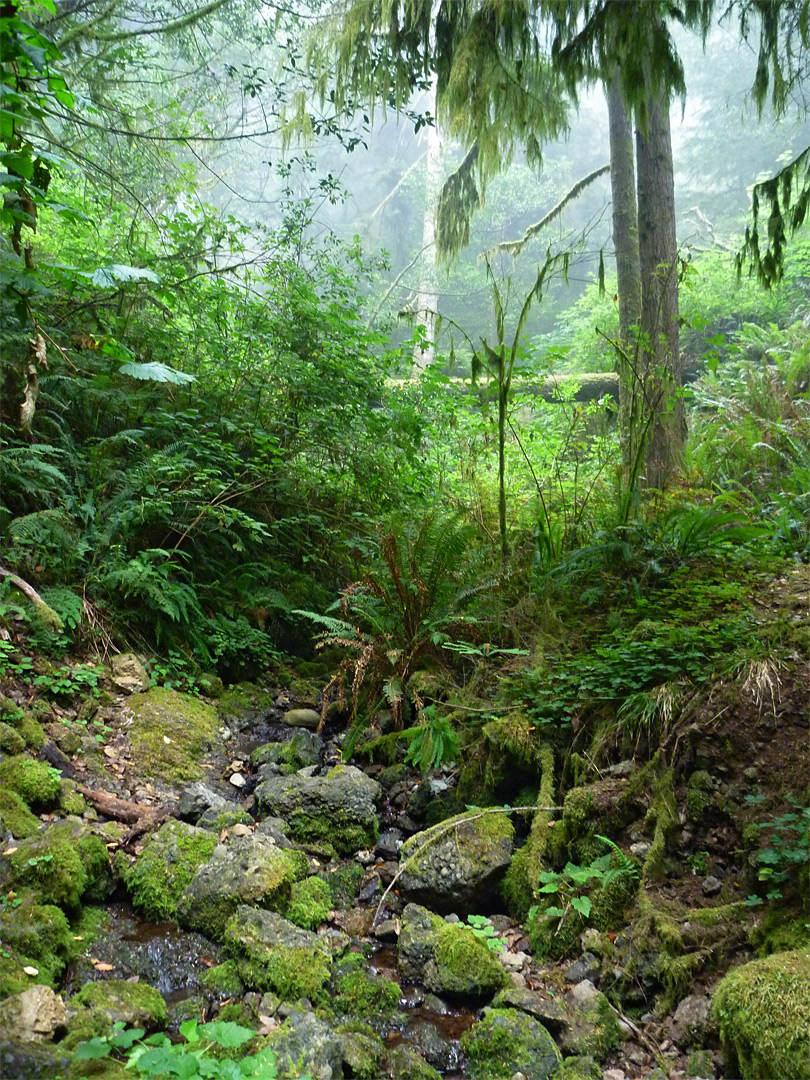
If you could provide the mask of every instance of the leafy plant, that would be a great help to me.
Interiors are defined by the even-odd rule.
[[[430,705],[422,709],[420,713],[421,724],[413,729],[413,735],[409,742],[406,757],[408,763],[419,767],[423,775],[457,759],[459,752],[454,733],[448,719],[439,715],[435,705]]]
[[[494,952],[502,952],[506,950],[506,946],[502,939],[498,937],[489,917],[478,915],[468,915],[466,921],[473,934],[485,943],[490,950]]]
[[[800,868],[810,863],[810,806],[802,806],[794,796],[786,796],[793,809],[770,821],[755,823],[750,827],[755,830],[770,831],[767,846],[758,851],[756,858],[758,866],[757,878],[767,887],[766,900],[780,900],[784,897],[779,886],[789,882],[795,885]],[[752,906],[762,903],[762,898],[752,893],[746,901]],[[745,798],[752,806],[761,800],[761,796],[750,795]]]
[[[529,910],[529,918],[533,920],[538,914],[557,921],[555,934],[559,933],[565,921],[573,910],[586,921],[590,918],[593,905],[589,892],[592,883],[597,884],[603,889],[619,878],[638,878],[639,870],[634,861],[626,856],[616,844],[608,838],[597,834],[596,838],[609,846],[610,852],[593,860],[587,867],[568,862],[561,872],[540,871],[538,893],[555,896],[558,901],[543,908],[536,904]]]
[[[116,1022],[111,1036],[100,1036],[78,1045],[72,1060],[78,1062],[112,1057],[126,1062],[126,1068],[135,1070],[138,1074],[156,1079],[174,1077],[190,1080],[199,1077],[209,1080],[244,1080],[247,1076],[259,1080],[276,1080],[278,1073],[274,1055],[269,1048],[237,1061],[227,1058],[218,1059],[208,1055],[214,1045],[229,1049],[238,1048],[252,1039],[256,1033],[232,1022],[215,1021],[201,1026],[195,1019],[180,1024],[180,1032],[186,1042],[174,1045],[165,1034],[161,1033],[144,1038],[144,1028],[127,1029],[123,1023]],[[299,1080],[311,1080],[308,1076]]]

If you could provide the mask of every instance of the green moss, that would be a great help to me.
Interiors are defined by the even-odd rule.
[[[9,725],[4,722],[0,722],[0,751],[13,755],[20,755],[24,750],[26,745],[25,741],[21,735]]]
[[[75,843],[76,848],[87,876],[87,883],[82,895],[85,902],[97,903],[106,901],[113,889],[113,876],[106,844],[99,836],[86,831]]]
[[[689,778],[686,797],[686,809],[689,819],[694,822],[699,822],[707,809],[712,803],[712,796],[713,786],[709,773],[704,770],[696,770]]]
[[[602,1080],[602,1069],[591,1056],[571,1056],[565,1058],[552,1075],[552,1080]]]
[[[718,1024],[730,1071],[739,1073],[744,1080],[770,1080],[775,1077],[789,1077],[793,1080],[810,1080],[810,951],[796,950],[755,960],[730,971],[716,988],[712,1002],[712,1013]]]
[[[46,809],[53,806],[58,801],[61,785],[61,777],[58,771],[45,764],[25,755],[17,755],[0,763],[0,784],[14,791],[33,809]]]
[[[238,965],[234,959],[230,959],[205,971],[199,980],[203,986],[214,991],[218,994],[225,997],[241,997],[245,989],[244,984],[238,972]]]
[[[389,1051],[386,1057],[387,1070],[385,1074],[395,1080],[442,1080],[439,1072],[425,1061],[418,1053],[404,1045],[400,1045]]]
[[[314,1002],[325,1000],[325,988],[331,976],[331,961],[325,943],[304,931],[295,930],[296,938],[282,927],[268,936],[263,921],[265,913],[241,907],[237,915],[226,925],[224,936],[226,946],[237,963],[237,972],[247,988],[254,990],[274,990],[283,1000],[292,1001],[305,997]],[[288,940],[294,943],[282,945],[281,940]],[[275,936],[279,943],[272,943]]]
[[[590,823],[592,812],[592,793],[587,786],[569,790],[565,797],[563,805],[563,820],[572,826],[574,834]]]
[[[40,830],[40,822],[31,812],[22,799],[16,792],[2,788],[0,792],[0,833],[9,832],[16,840],[36,836]]]
[[[91,943],[104,935],[109,925],[109,916],[105,908],[94,906],[84,906],[79,916],[72,924],[73,935],[82,942],[81,948],[86,949]]]
[[[351,862],[341,863],[334,871],[324,872],[320,875],[327,885],[330,891],[330,905],[333,910],[346,910],[351,908],[355,903],[363,876],[363,870],[361,866],[352,860]]]
[[[17,908],[0,909],[0,940],[11,959],[17,966],[16,979],[24,981],[23,990],[35,981],[53,986],[69,961],[75,954],[76,949],[73,933],[63,912],[56,906],[36,903],[34,897],[28,896]],[[38,969],[39,975],[34,979],[20,970],[27,964]]]
[[[685,1076],[688,1078],[705,1078],[714,1076],[714,1066],[710,1052],[706,1050],[699,1049],[691,1053],[687,1061]]]
[[[376,818],[371,820],[366,824],[359,824],[348,814],[336,811],[327,817],[314,817],[301,812],[293,812],[288,819],[290,835],[302,844],[321,843],[329,845],[337,852],[345,854],[352,854],[364,848],[373,848],[379,838],[378,824]]]
[[[469,996],[490,997],[508,983],[508,978],[502,966],[485,944],[469,929],[462,926],[441,923],[432,955],[438,972],[439,984],[435,987],[439,992]]]
[[[578,912],[570,910],[561,922],[556,918],[545,917],[542,910],[538,910],[526,923],[526,928],[533,954],[544,959],[561,959],[571,955],[578,950],[580,937],[587,924]]]
[[[335,1033],[339,1036],[344,1064],[349,1068],[351,1076],[357,1080],[376,1080],[382,1074],[380,1069],[384,1048],[382,1041],[371,1029],[359,1023],[350,1023],[337,1027]]]
[[[69,1033],[59,1047],[72,1051],[78,1043],[102,1035],[109,1035],[115,1022],[122,1022],[129,1026],[140,1026],[147,1029],[159,1027],[165,1024],[167,1016],[166,1003],[157,990],[144,983],[133,983],[113,979],[86,984],[71,1000],[71,1007],[77,1010],[72,1020]]]
[[[76,790],[77,786],[75,780],[63,779],[59,799],[59,810],[66,815],[82,816],[88,807],[85,798]]]
[[[527,918],[528,912],[534,901],[533,891],[529,883],[526,867],[529,847],[525,846],[515,852],[501,884],[500,890],[505,902],[508,913],[517,920],[523,921]]]
[[[134,718],[129,733],[133,759],[137,760],[141,776],[157,777],[169,783],[199,779],[203,774],[199,759],[216,738],[220,723],[216,710],[198,698],[156,686],[146,693],[130,696],[127,705]]]
[[[0,694],[0,718],[6,724],[15,730],[23,739],[27,747],[34,749],[39,748],[45,741],[45,733],[38,721],[29,713],[4,696]],[[46,705],[46,711],[50,711]]]
[[[244,1027],[249,1027],[255,1023],[255,1017],[245,1005],[240,1001],[230,1002],[221,1009],[217,1015],[216,1020],[223,1022],[232,1022]]]
[[[460,1045],[467,1058],[469,1076],[475,1080],[508,1080],[517,1072],[522,1072],[532,1080],[545,1080],[550,1077],[561,1061],[561,1056],[550,1034],[532,1017],[513,1009],[488,1009],[483,1018],[462,1035]]]
[[[806,912],[797,917],[795,910],[780,907],[773,907],[766,911],[760,922],[754,929],[751,939],[759,957],[775,953],[810,948],[810,928]]]
[[[343,1016],[387,1027],[394,1019],[398,1012],[401,989],[398,983],[390,979],[361,970],[350,972],[337,978],[334,983],[331,1005],[336,1015]]]
[[[21,841],[16,851],[8,857],[9,862],[11,883],[15,888],[28,887],[46,904],[54,904],[70,909],[76,908],[87,885],[88,877],[80,856],[73,843],[64,832],[51,829],[41,837]]]
[[[597,992],[591,1006],[578,1014],[566,1036],[567,1048],[578,1055],[584,1055],[603,1063],[609,1053],[621,1045],[623,1040],[616,1015],[604,994]]]
[[[218,835],[223,829],[227,829],[236,824],[254,825],[253,819],[246,811],[238,809],[215,812],[212,808],[208,808],[197,822],[197,827],[208,830]]]
[[[673,784],[673,769],[667,768],[655,782],[653,798],[645,819],[647,825],[654,828],[652,844],[645,859],[642,878],[646,882],[663,874],[667,840],[678,821],[677,808]],[[656,762],[655,757],[650,766]],[[649,768],[643,772],[648,773]]]
[[[274,696],[249,682],[244,682],[231,686],[218,696],[217,709],[222,719],[227,722],[231,719],[241,720],[253,717],[260,713],[267,714],[275,705]]]
[[[135,864],[125,871],[124,881],[135,906],[148,917],[157,921],[176,919],[179,900],[199,868],[210,859],[217,842],[216,835],[175,820],[169,820],[155,833]]]
[[[320,878],[315,876],[293,883],[290,901],[284,915],[296,925],[304,929],[315,930],[326,920],[331,909],[331,892],[327,883]]]

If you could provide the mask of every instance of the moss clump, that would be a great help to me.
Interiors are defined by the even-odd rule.
[[[218,834],[223,830],[237,824],[254,825],[253,819],[246,811],[236,808],[232,810],[222,810],[218,811],[210,806],[203,814],[197,822],[197,828],[206,830]]]
[[[29,748],[36,749],[43,745],[46,737],[43,729],[36,719],[29,713],[4,696],[0,694],[0,719],[19,734]]]
[[[237,961],[230,959],[205,971],[199,980],[203,986],[214,991],[219,995],[226,997],[241,997],[245,989],[243,982],[239,975]]]
[[[36,836],[41,828],[38,820],[31,812],[22,799],[16,792],[0,788],[0,834],[8,832],[16,839],[22,839]]]
[[[337,1028],[335,1033],[339,1036],[344,1065],[348,1066],[351,1076],[360,1080],[374,1080],[381,1075],[381,1064],[384,1048],[382,1041],[371,1029],[360,1023],[348,1023]]]
[[[75,845],[64,832],[51,829],[41,837],[22,841],[17,849],[8,858],[11,885],[16,888],[30,888],[45,904],[54,904],[69,909],[76,909],[88,883],[87,873]]]
[[[320,876],[326,883],[330,891],[330,907],[337,910],[345,910],[351,908],[355,903],[363,876],[363,868],[354,861],[340,864],[334,871],[324,872]]]
[[[718,1024],[730,1071],[741,1075],[744,1080],[765,1080],[776,1077],[789,1077],[793,1080],[810,1080],[810,952],[798,950],[777,954],[750,962],[729,972],[716,988],[712,1003],[712,1013]]]
[[[4,722],[0,722],[0,751],[12,755],[20,755],[24,750],[26,745],[24,739],[16,730]]]
[[[378,824],[376,818],[365,824],[359,824],[349,815],[336,811],[328,817],[315,817],[300,812],[289,817],[290,835],[303,844],[324,844],[344,854],[352,854],[365,848],[373,848],[379,837]]]
[[[55,805],[58,800],[61,787],[61,776],[58,771],[45,764],[25,755],[17,755],[0,763],[0,784],[16,793],[33,809],[47,809]]]
[[[175,820],[169,820],[156,832],[135,864],[125,871],[124,880],[135,906],[149,918],[157,921],[175,919],[180,898],[201,865],[209,860],[217,843],[215,834]]]
[[[225,945],[237,963],[238,974],[248,988],[256,990],[274,990],[283,1000],[296,1001],[304,996],[314,1002],[325,1000],[325,988],[331,976],[331,960],[325,943],[310,932],[300,929],[274,913],[242,906],[226,926],[224,934]]]
[[[56,906],[35,903],[35,898],[28,895],[18,907],[0,910],[0,941],[18,968],[17,978],[25,982],[24,989],[31,985],[34,979],[21,971],[22,967],[28,965],[38,968],[39,973],[35,981],[53,986],[69,961],[75,954],[75,943],[73,933],[63,912]]]
[[[313,876],[293,884],[289,903],[285,913],[286,917],[296,925],[304,929],[315,930],[326,920],[331,909],[331,892],[327,883],[318,877]]]
[[[367,1022],[372,1025],[387,1027],[397,1015],[402,988],[394,980],[362,970],[356,970],[340,976],[333,983],[333,995],[331,1005],[336,1015]]]
[[[442,1080],[439,1072],[425,1061],[417,1052],[404,1045],[399,1045],[385,1056],[387,1067],[386,1074],[394,1080]]]
[[[199,760],[205,751],[215,740],[220,724],[216,709],[197,698],[171,690],[157,687],[142,694],[133,695],[128,701],[128,707],[133,716],[133,722],[129,732],[133,758],[138,761],[141,775],[159,778],[169,783],[199,779],[203,773]]]
[[[469,928],[443,923],[439,928],[433,952],[433,960],[427,966],[425,985],[437,992],[467,997],[484,998],[490,997],[507,984],[508,978],[502,966],[483,942]]]
[[[521,1072],[530,1080],[548,1080],[562,1060],[553,1038],[537,1020],[515,1009],[489,1009],[483,1018],[461,1036],[461,1047],[467,1058],[469,1075],[475,1080],[508,1080],[517,1072]]]
[[[690,776],[687,788],[686,799],[686,809],[689,819],[694,822],[700,821],[711,804],[713,786],[709,773],[704,770],[697,770]]]
[[[621,1045],[622,1037],[617,1018],[604,994],[597,992],[588,1008],[578,1012],[572,1025],[566,1033],[564,1041],[565,1048],[575,1054],[586,1056],[602,1063],[611,1051]]]
[[[62,785],[59,797],[59,809],[63,814],[68,815],[82,816],[88,807],[85,798],[76,790],[77,785],[74,780],[66,779],[62,781]]]
[[[101,903],[107,900],[113,890],[114,885],[113,876],[106,844],[100,837],[87,831],[74,843],[87,876],[87,883],[82,895],[85,902]]]
[[[248,682],[243,682],[231,686],[218,696],[217,709],[222,719],[230,724],[234,720],[239,723],[261,716],[265,716],[274,708],[275,703],[273,695]]]
[[[571,1056],[565,1058],[553,1074],[552,1080],[602,1080],[602,1069],[591,1056]]]
[[[525,845],[515,852],[501,884],[500,888],[508,913],[514,918],[521,921],[525,920],[534,901],[533,891],[529,883],[526,866],[529,848]]]
[[[87,983],[71,1000],[71,1006],[77,1010],[67,1036],[60,1046],[66,1050],[73,1050],[78,1043],[98,1036],[110,1034],[113,1025],[119,1021],[127,1025],[154,1029],[165,1024],[167,1015],[166,1004],[159,992],[145,983],[132,983],[113,979],[102,982]]]

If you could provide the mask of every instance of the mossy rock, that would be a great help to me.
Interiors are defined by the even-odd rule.
[[[368,1023],[374,1030],[387,1029],[397,1016],[402,991],[398,983],[391,979],[365,970],[353,970],[337,976],[332,982],[330,1006],[336,1016]]]
[[[574,1009],[571,1021],[561,1036],[561,1045],[564,1050],[573,1055],[586,1056],[603,1063],[609,1053],[620,1046],[623,1040],[616,1015],[604,994],[594,990],[592,997],[585,1006],[581,1004]]]
[[[441,1074],[419,1054],[405,1045],[399,1045],[387,1053],[386,1058],[387,1069],[385,1074],[393,1080],[441,1080]]]
[[[87,882],[82,895],[83,903],[102,903],[107,900],[114,890],[115,884],[106,844],[99,836],[89,830],[82,833],[74,842],[78,853],[87,876]]]
[[[201,765],[202,756],[217,741],[220,721],[216,710],[198,698],[156,686],[145,693],[135,694],[128,699],[127,706],[133,718],[128,731],[133,759],[137,761],[140,774],[147,777],[158,778],[168,783],[201,779],[204,771]]]
[[[328,871],[322,871],[319,876],[324,880],[330,891],[331,898],[330,905],[333,910],[347,910],[354,906],[359,892],[364,873],[363,868],[357,863],[352,861],[342,863],[335,868]]]
[[[343,1076],[341,1038],[314,1012],[293,1012],[281,1026],[267,1036],[265,1043],[273,1052],[278,1070],[279,1080],[290,1080],[303,1076],[327,1078]]]
[[[21,708],[5,696],[0,693],[0,720],[13,729],[22,737],[26,746],[32,749],[38,749],[46,741],[46,735],[41,725],[31,713]]]
[[[37,810],[46,810],[54,806],[58,800],[62,782],[60,773],[51,767],[28,756],[20,754],[7,759],[0,763],[0,785],[17,793],[30,808]]]
[[[469,1076],[474,1080],[508,1080],[519,1071],[529,1080],[549,1080],[563,1060],[551,1035],[537,1020],[525,1013],[512,1009],[487,1009],[483,1018],[462,1035],[460,1045],[467,1058]]]
[[[69,1001],[70,1027],[69,1033],[61,1045],[67,1050],[74,1049],[78,1043],[98,1036],[110,1034],[115,1023],[120,1022],[130,1026],[142,1027],[147,1030],[159,1028],[166,1022],[167,1016],[166,1002],[157,990],[144,983],[134,983],[111,979],[105,981],[88,983]]]
[[[758,959],[731,970],[715,989],[712,1002],[712,1014],[717,1021],[730,1072],[747,1080],[772,1080],[778,1076],[795,1080],[810,1080],[810,951],[794,950]]]
[[[237,963],[238,973],[247,987],[256,990],[272,990],[288,1001],[298,1001],[302,996],[314,1001],[325,1000],[325,988],[331,974],[331,961],[328,944],[311,932],[299,928],[274,912],[240,906],[225,928],[224,939],[226,947]]]
[[[88,876],[78,850],[65,831],[50,829],[46,833],[34,838],[21,840],[16,850],[5,858],[0,859],[0,883],[5,887],[11,887],[18,890],[29,888],[46,904],[55,904],[69,910],[77,908],[88,883]]]
[[[34,982],[47,984],[53,987],[67,964],[75,956],[76,948],[73,932],[64,913],[54,905],[37,903],[35,897],[29,893],[18,907],[9,906],[0,910],[0,941],[17,968],[16,974],[10,969],[15,982],[20,983],[23,991]],[[32,977],[21,971],[25,965],[38,969],[38,976]],[[2,991],[13,992],[4,987],[0,989],[0,996],[5,996]]]
[[[454,912],[464,915],[486,910],[497,894],[499,884],[511,860],[514,828],[507,815],[500,813],[483,813],[479,811],[460,815],[415,835],[403,844],[400,854],[402,872],[399,881],[400,892],[407,898],[440,912]]]
[[[218,835],[223,829],[227,829],[236,824],[254,825],[253,819],[248,812],[239,808],[229,809],[222,809],[215,807],[209,807],[201,816],[197,822],[197,828],[207,830]]]
[[[240,905],[252,904],[283,911],[291,899],[293,883],[309,875],[309,862],[304,852],[279,848],[269,837],[256,833],[231,839],[226,846],[216,847],[211,858],[200,867],[183,893],[177,905],[177,917],[183,927],[197,930],[217,940],[221,939],[228,921]]]
[[[284,915],[298,927],[309,930],[316,930],[328,917],[331,907],[332,894],[328,884],[322,879],[316,876],[312,876],[292,884],[291,896]]]
[[[708,772],[704,770],[697,770],[690,775],[687,787],[686,800],[686,811],[690,820],[697,823],[703,818],[706,811],[713,803],[713,786],[711,778]]]
[[[301,769],[320,762],[324,744],[320,736],[306,729],[299,729],[286,741],[267,743],[255,749],[251,754],[251,765],[257,767],[267,764],[274,764],[280,766],[282,774],[291,774]]]
[[[364,1025],[355,1022],[339,1026],[335,1030],[339,1038],[344,1066],[348,1067],[351,1076],[357,1080],[376,1080],[381,1074],[380,1068],[384,1051],[384,1043],[370,1028],[364,1028]]]
[[[0,751],[7,754],[14,755],[19,755],[25,750],[26,744],[22,736],[12,727],[4,722],[0,722]]]
[[[234,959],[230,959],[205,971],[201,976],[200,981],[202,986],[213,991],[224,997],[241,997],[245,989],[244,984],[238,972],[238,965]]]
[[[415,904],[408,904],[403,913],[398,953],[400,969],[405,979],[423,982],[428,989],[438,994],[480,1000],[490,999],[509,982],[503,967],[481,939],[466,927],[446,923],[442,918]]]
[[[217,710],[221,719],[229,726],[240,729],[255,721],[263,719],[275,708],[275,700],[272,694],[249,682],[242,682],[229,687],[220,694],[217,700]]]
[[[14,839],[23,839],[36,836],[40,830],[40,822],[17,793],[9,789],[1,788],[0,793],[0,835],[9,832]]]
[[[598,1063],[590,1056],[566,1056],[552,1075],[552,1080],[602,1080],[602,1070]]]
[[[213,833],[176,820],[166,822],[153,834],[143,852],[132,867],[125,872],[124,880],[135,907],[151,919],[156,921],[176,919],[179,900],[201,866],[210,859],[218,839]]]
[[[87,803],[83,796],[77,791],[77,786],[76,781],[69,779],[63,779],[58,804],[60,812],[65,815],[72,815],[81,817],[87,809]]]

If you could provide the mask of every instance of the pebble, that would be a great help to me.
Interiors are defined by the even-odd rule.
[[[374,930],[374,936],[379,940],[389,942],[395,942],[398,938],[400,930],[400,923],[399,919],[386,919],[379,922]]]
[[[630,852],[636,859],[644,859],[651,849],[651,844],[646,841],[638,841],[630,846]]]
[[[616,1068],[612,1068],[604,1071],[602,1075],[602,1080],[626,1080],[626,1074],[623,1069]]]
[[[231,775],[229,781],[233,787],[241,788],[245,786],[246,780],[243,774],[238,772]]]
[[[228,829],[228,833],[229,837],[233,837],[251,835],[253,830],[250,826],[244,823],[236,823]]]
[[[363,866],[368,866],[376,862],[376,856],[374,852],[370,850],[360,850],[355,855],[355,861],[359,863]]]
[[[506,951],[500,951],[497,955],[503,966],[509,970],[513,970],[518,971],[523,969],[528,960],[528,956],[521,952],[513,953]]]
[[[716,895],[722,888],[722,882],[715,876],[710,875],[702,881],[702,890],[705,896],[709,896]]]

